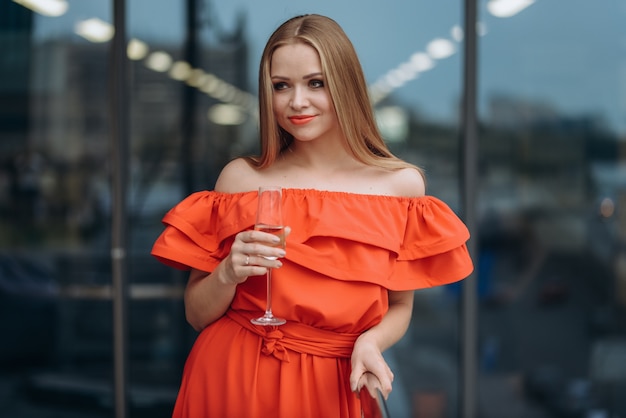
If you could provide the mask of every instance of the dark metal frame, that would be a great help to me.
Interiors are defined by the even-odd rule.
[[[477,17],[477,0],[464,0],[464,26],[465,30],[463,66],[463,76],[462,131],[462,175],[461,190],[464,221],[469,229],[471,238],[468,244],[468,249],[473,260],[477,261],[478,232],[475,209],[476,209],[478,152],[476,105],[477,89],[477,35],[476,31]],[[463,418],[472,418],[477,416],[477,389],[478,385],[477,356],[478,305],[477,300],[477,274],[476,270],[463,282],[462,293],[461,322],[462,326],[461,355],[461,395],[459,416]]]
[[[112,282],[114,369],[114,409],[116,418],[124,418],[128,416],[128,296],[127,219],[126,202],[129,166],[128,150],[129,146],[129,125],[128,121],[129,107],[129,91],[128,68],[126,52],[126,0],[113,0],[113,17],[115,32],[110,53],[110,134],[112,197],[111,261],[112,265]]]

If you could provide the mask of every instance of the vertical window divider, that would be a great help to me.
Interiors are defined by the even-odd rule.
[[[468,249],[475,265],[474,271],[462,284],[461,330],[461,381],[460,418],[473,418],[477,417],[478,380],[477,359],[478,303],[477,296],[478,236],[476,216],[477,176],[478,143],[477,138],[477,110],[476,106],[477,88],[477,0],[464,0],[464,26],[465,30],[464,43],[463,72],[462,134],[462,180],[461,189],[463,218],[470,232],[471,237],[468,243]]]
[[[128,149],[129,145],[128,119],[129,88],[126,49],[126,0],[113,0],[113,22],[115,31],[109,53],[110,143],[110,174],[112,193],[112,209],[111,246],[113,329],[113,373],[114,413],[116,418],[126,418],[128,414],[128,315],[127,309],[128,299],[127,216],[127,190],[129,167]]]

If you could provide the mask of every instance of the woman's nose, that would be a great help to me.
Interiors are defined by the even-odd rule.
[[[290,103],[290,106],[294,109],[300,109],[308,106],[309,102],[305,92],[303,88],[295,87],[293,91]]]

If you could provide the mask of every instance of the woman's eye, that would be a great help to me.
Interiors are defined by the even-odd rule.
[[[276,91],[285,89],[287,86],[287,84],[283,82],[277,82],[279,83],[274,83],[273,86],[274,90],[276,90]]]
[[[316,80],[310,80],[310,86],[314,88],[320,88],[324,87],[324,82],[321,80],[314,79]]]

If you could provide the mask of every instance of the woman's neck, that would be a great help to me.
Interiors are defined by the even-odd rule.
[[[333,171],[339,169],[344,169],[353,165],[358,162],[344,143],[339,141],[330,142],[314,141],[302,142],[296,140],[281,154],[286,163],[302,168],[317,171]]]

